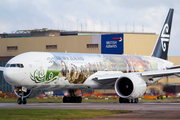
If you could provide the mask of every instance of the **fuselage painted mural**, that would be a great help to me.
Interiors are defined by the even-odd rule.
[[[64,78],[64,80],[69,82],[71,84],[83,84],[89,76],[90,76],[98,71],[120,71],[124,73],[137,72],[151,71],[158,70],[158,66],[157,61],[155,58],[147,56],[136,56],[122,55],[124,56],[119,55],[115,55],[97,54],[84,54],[60,53],[62,54],[56,53],[51,53],[53,57],[47,57],[47,61],[52,64],[50,65],[52,66],[48,66],[47,70],[41,69],[37,69],[33,72],[35,73],[30,73],[30,79],[36,83],[45,83],[47,84],[56,81],[60,78]]]

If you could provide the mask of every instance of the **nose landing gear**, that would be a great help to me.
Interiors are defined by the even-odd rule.
[[[24,92],[27,92],[27,89],[23,87],[15,87],[14,92],[15,90],[18,94],[19,98],[18,98],[17,102],[19,105],[22,104],[26,104],[27,102],[26,98],[24,98]]]
[[[18,98],[17,102],[19,105],[22,104],[26,104],[27,102],[26,98],[21,99],[23,98]]]

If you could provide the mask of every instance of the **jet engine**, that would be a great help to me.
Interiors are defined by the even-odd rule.
[[[130,73],[132,74],[123,74],[125,75],[120,77],[116,80],[115,85],[115,90],[118,95],[122,98],[130,99],[137,98],[144,94],[146,90],[146,84],[142,77],[135,73]]]
[[[21,90],[22,87],[15,87],[14,92],[18,97],[22,97],[23,95],[23,98],[32,98],[36,97],[44,92],[45,91],[39,90],[35,90],[27,89],[26,92],[22,92],[22,88]]]

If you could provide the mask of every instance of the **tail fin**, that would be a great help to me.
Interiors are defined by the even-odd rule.
[[[171,28],[173,16],[174,9],[169,9],[169,12],[166,19],[160,34],[158,38],[155,46],[151,56],[157,57],[163,59],[167,60],[167,56],[169,44],[170,38]]]

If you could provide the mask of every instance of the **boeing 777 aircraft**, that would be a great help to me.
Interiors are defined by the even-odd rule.
[[[166,76],[180,74],[180,69],[175,69],[180,67],[180,66],[173,66],[172,62],[167,61],[167,56],[170,37],[171,27],[174,9],[170,9],[164,24],[160,33],[153,51],[151,56],[122,55],[95,54],[76,53],[42,52],[29,52],[18,55],[8,61],[5,67],[1,67],[0,69],[3,73],[5,80],[9,83],[14,86],[14,90],[15,94],[19,97],[17,101],[18,104],[26,104],[26,98],[32,98],[37,96],[44,91],[54,90],[61,89],[67,89],[69,92],[69,96],[64,97],[63,100],[64,103],[69,102],[81,103],[83,99],[79,96],[77,96],[73,93],[77,90],[86,89],[114,89],[119,96],[119,103],[137,103],[139,97],[145,93],[147,86],[152,84],[156,82],[162,78]]]

